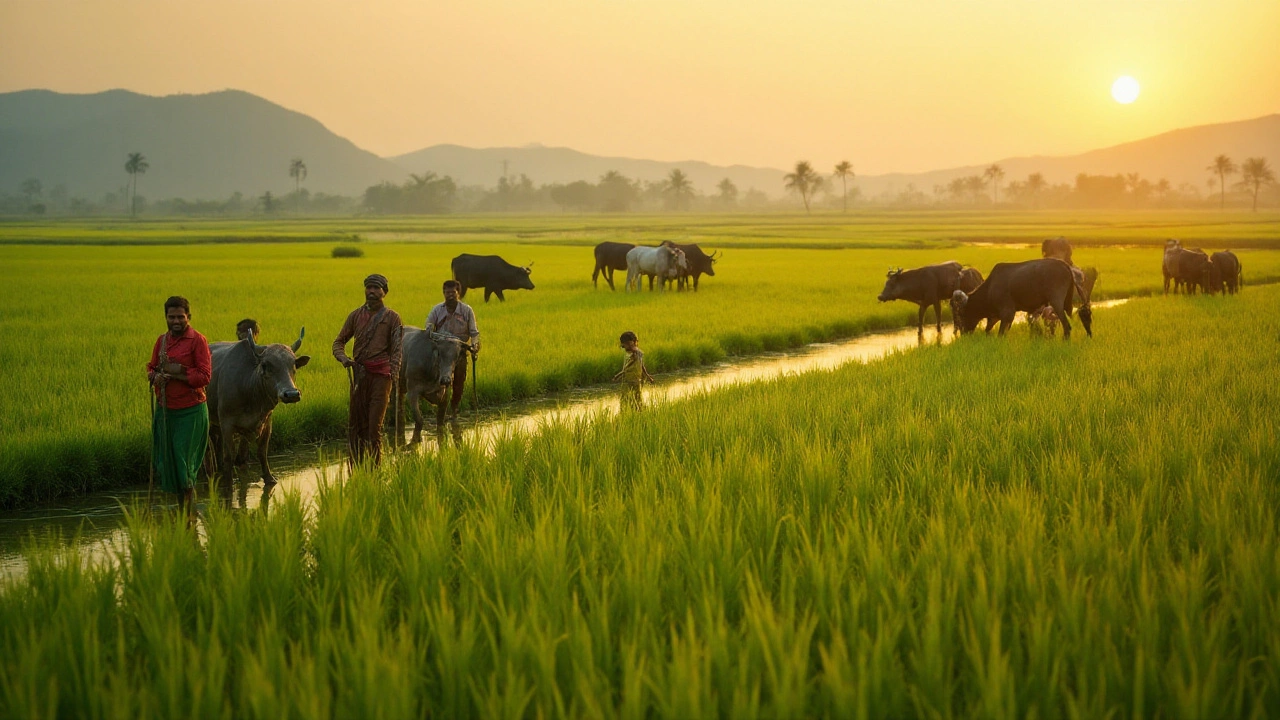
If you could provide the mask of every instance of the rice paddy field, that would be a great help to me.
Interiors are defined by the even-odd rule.
[[[7,381],[0,386],[0,507],[135,483],[146,474],[149,400],[142,370],[153,340],[163,330],[161,305],[167,296],[180,293],[192,301],[194,326],[213,341],[233,338],[236,321],[251,316],[263,323],[263,342],[292,342],[301,326],[308,328],[303,350],[317,360],[298,373],[304,401],[275,413],[274,448],[344,435],[346,378],[328,348],[347,312],[362,302],[360,282],[371,271],[390,276],[389,304],[410,324],[421,325],[449,275],[449,260],[461,252],[493,253],[519,264],[533,262],[536,290],[510,292],[506,304],[469,294],[484,337],[477,389],[486,408],[567,388],[606,382],[621,364],[616,339],[623,330],[637,331],[651,369],[662,371],[915,323],[914,304],[876,302],[886,269],[955,259],[986,272],[997,262],[1037,258],[1039,245],[1020,241],[1064,233],[1079,243],[1075,260],[1102,271],[1095,297],[1130,297],[1160,292],[1161,234],[1167,230],[1222,234],[1202,239],[1206,249],[1236,248],[1249,284],[1280,280],[1280,218],[1183,214],[1060,218],[1056,216],[936,213],[837,218],[696,216],[675,231],[679,218],[447,218],[258,223],[14,224],[0,225],[0,279],[8,290],[0,305],[0,358]],[[592,244],[606,238],[654,242],[665,237],[694,241],[725,253],[700,293],[622,293],[591,287]],[[359,258],[332,258],[330,238],[364,237]],[[1100,245],[1106,234],[1127,234],[1123,245]],[[958,240],[1015,233],[1014,241]],[[1071,231],[1087,227],[1100,234],[1076,237]]]
[[[212,507],[199,537],[169,519],[133,518],[129,552],[117,562],[84,563],[76,549],[36,542],[25,580],[0,587],[0,716],[7,717],[1002,717],[1274,717],[1280,714],[1280,429],[1277,425],[1280,317],[1257,309],[1280,303],[1280,286],[1248,284],[1238,297],[1151,297],[1100,313],[1092,341],[1052,342],[1025,331],[926,346],[873,363],[730,389],[634,414],[562,426],[499,443],[492,456],[470,449],[408,459],[328,485],[311,507],[286,496],[269,513],[230,515]],[[744,253],[726,253],[724,277],[697,297],[630,298],[558,288],[554,279],[498,308],[516,318],[538,306],[578,292],[584,303],[620,303],[630,317],[687,302],[711,314],[721,293],[747,303]],[[1099,264],[1115,293],[1149,291],[1153,256],[1107,251],[1080,260]],[[715,321],[790,328],[760,304],[720,310]],[[836,296],[857,313],[875,279],[852,277]],[[888,256],[849,260],[872,275]],[[817,326],[828,317],[815,302],[804,306]],[[269,335],[294,317],[268,316]],[[586,346],[595,326],[572,337]]]

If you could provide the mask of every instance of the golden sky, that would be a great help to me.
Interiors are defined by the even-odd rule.
[[[84,93],[120,87],[152,95],[239,88],[310,115],[363,148],[388,156],[443,142],[479,147],[541,143],[609,155],[784,167],[805,158],[822,167],[849,158],[859,173],[926,170],[1029,154],[1069,154],[1191,125],[1255,117],[1280,111],[1280,0],[452,0],[0,0],[0,92],[31,88]],[[1108,95],[1112,81],[1125,73],[1139,79],[1143,93],[1133,105],[1121,106]]]

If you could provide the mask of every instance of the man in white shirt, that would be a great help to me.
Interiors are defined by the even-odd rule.
[[[459,300],[460,283],[453,279],[443,282],[444,302],[433,307],[426,319],[425,327],[429,330],[448,334],[469,344],[471,354],[479,355],[480,341],[473,308]],[[468,352],[459,353],[457,362],[454,368],[450,417],[455,419],[464,393],[467,376]]]

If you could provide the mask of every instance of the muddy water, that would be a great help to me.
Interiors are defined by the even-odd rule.
[[[841,342],[812,344],[796,350],[728,362],[684,372],[660,375],[658,385],[646,387],[646,404],[661,404],[731,386],[817,371],[828,371],[853,362],[868,362],[922,345],[940,345],[954,339],[949,326],[940,335],[928,326],[921,337],[912,329],[870,334]],[[124,508],[147,503],[147,490],[143,487],[94,494],[0,516],[0,579],[24,576],[27,567],[20,548],[32,537],[80,537],[82,552],[91,557],[104,558],[124,551],[127,534],[123,528]],[[491,413],[450,426],[444,436],[436,438],[425,428],[428,439],[412,452],[430,451],[454,443],[466,443],[488,448],[501,437],[533,434],[542,425],[617,414],[620,406],[616,386],[596,386],[505,407],[502,412]],[[345,475],[345,464],[324,461],[342,456],[342,445],[329,445],[272,457],[273,470],[280,482],[268,489],[260,481],[240,483],[231,495],[209,499],[204,492],[201,507],[213,501],[236,510],[268,510],[271,497],[297,491],[305,501],[313,497],[322,478],[339,479]],[[1125,303],[1124,299],[1095,303],[1095,310]]]

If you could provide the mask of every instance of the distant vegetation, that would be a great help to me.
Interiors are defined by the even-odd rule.
[[[846,212],[851,204],[865,208],[1007,209],[1012,210],[1069,209],[1152,209],[1225,207],[1251,207],[1280,205],[1280,186],[1267,158],[1249,157],[1241,166],[1225,155],[1218,155],[1205,170],[1211,175],[1206,185],[1218,191],[1206,196],[1196,185],[1144,178],[1137,173],[1109,175],[1078,174],[1073,183],[1050,184],[1040,172],[1005,182],[1006,170],[994,163],[978,174],[954,178],[927,191],[910,183],[900,190],[866,198],[852,181],[855,177],[851,161],[837,163],[829,180],[806,161],[798,161],[779,189],[791,194],[789,198],[771,200],[763,190],[751,187],[744,195],[728,176],[706,192],[696,187],[684,171],[673,168],[662,181],[640,181],[611,170],[596,180],[537,185],[528,175],[500,176],[493,187],[461,186],[450,177],[432,172],[413,174],[403,184],[384,182],[367,188],[362,198],[308,192],[302,185],[309,173],[302,158],[294,158],[287,169],[295,190],[282,196],[268,190],[248,205],[239,191],[223,201],[170,199],[150,204],[137,191],[138,178],[150,165],[141,153],[130,153],[125,167],[130,179],[118,193],[107,193],[97,202],[70,196],[65,185],[56,186],[45,200],[42,180],[31,177],[20,184],[18,195],[0,195],[0,215],[98,216],[120,214],[223,216],[275,215],[290,207],[294,215],[426,215],[475,212],[560,213],[696,212],[813,210]],[[1227,179],[1238,174],[1241,180],[1231,185]]]
[[[331,252],[331,257],[336,258],[357,258],[365,256],[362,248],[348,245],[340,245],[333,248]]]

